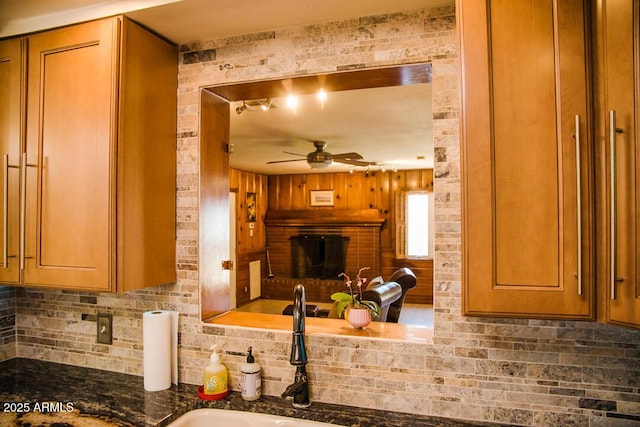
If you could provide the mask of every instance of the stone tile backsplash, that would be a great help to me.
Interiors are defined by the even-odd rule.
[[[16,354],[16,325],[15,321],[16,315],[15,289],[8,287],[0,286],[0,361],[13,358]]]
[[[392,341],[320,336],[307,337],[312,400],[395,411],[534,426],[585,425],[629,425],[640,420],[640,333],[599,323],[461,317],[461,234],[459,116],[460,109],[454,7],[450,4],[432,9],[280,29],[275,31],[183,45],[180,50],[178,105],[177,284],[117,295],[0,287],[0,358],[26,357],[142,375],[142,312],[158,308],[180,311],[180,381],[199,384],[210,346],[217,343],[232,374],[232,388],[239,390],[239,365],[248,346],[253,346],[257,361],[263,366],[264,394],[278,396],[293,379],[294,369],[288,364],[291,333],[206,325],[199,322],[198,271],[198,129],[199,91],[204,86],[332,72],[343,69],[380,67],[408,63],[431,62],[433,66],[433,98],[435,162],[436,244],[434,293],[435,335],[433,344],[414,344]],[[95,343],[95,315],[100,312],[112,313],[114,323],[113,346]]]

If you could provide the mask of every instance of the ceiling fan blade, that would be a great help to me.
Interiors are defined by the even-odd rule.
[[[348,152],[350,153],[345,153],[337,154],[333,156],[333,160],[340,163],[347,164],[355,166],[360,166],[367,167],[375,163],[362,160],[363,156],[358,153],[352,152]]]
[[[305,161],[306,159],[302,158],[304,159],[296,159],[288,160],[272,161],[268,161],[267,164],[283,163],[290,162]]]
[[[359,160],[363,159],[363,156],[357,153],[353,152],[348,153],[334,154],[333,157],[334,160],[342,159],[349,160]]]
[[[365,167],[368,166],[373,165],[376,163],[374,162],[370,162],[361,160],[353,159],[336,159],[334,156],[334,161],[340,163],[347,164],[355,166],[361,166]]]

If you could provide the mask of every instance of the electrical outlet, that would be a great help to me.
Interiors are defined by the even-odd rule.
[[[112,315],[104,313],[98,313],[97,318],[97,342],[103,344],[112,344]]]

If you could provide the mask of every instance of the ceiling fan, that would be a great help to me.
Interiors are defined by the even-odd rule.
[[[327,145],[326,141],[315,141],[311,141],[316,148],[316,150],[305,155],[301,154],[284,151],[284,153],[304,157],[306,158],[298,159],[271,161],[266,163],[269,164],[292,162],[306,160],[310,167],[315,168],[323,168],[329,166],[333,161],[354,166],[365,166],[374,165],[375,163],[362,160],[364,158],[360,154],[353,152],[337,154],[333,155],[325,150]]]

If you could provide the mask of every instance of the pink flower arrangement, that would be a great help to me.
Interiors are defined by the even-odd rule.
[[[344,311],[347,307],[360,308],[367,308],[371,313],[373,319],[380,317],[380,308],[376,302],[363,300],[362,291],[362,287],[368,279],[362,277],[362,272],[371,268],[369,267],[363,267],[358,270],[355,282],[355,287],[349,276],[344,272],[339,274],[338,277],[343,277],[346,285],[349,290],[349,294],[342,292],[337,292],[331,295],[331,299],[337,302],[336,310],[339,317],[342,317]],[[354,293],[354,288],[357,287],[357,292]]]

